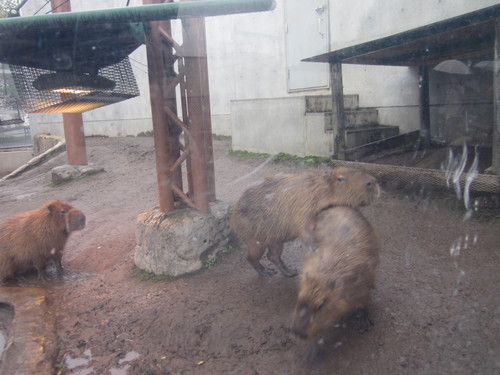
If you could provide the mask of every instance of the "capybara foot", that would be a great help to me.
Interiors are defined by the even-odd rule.
[[[360,308],[362,309],[355,310],[348,319],[347,322],[348,327],[355,330],[361,334],[367,331],[374,325],[372,321],[369,316],[368,308]]]
[[[284,275],[288,277],[292,277],[297,276],[298,272],[287,267],[281,258],[281,254],[283,247],[282,243],[281,246],[273,247],[270,248],[270,250],[267,255],[268,258],[279,270]]]
[[[297,271],[291,269],[286,266],[281,259],[281,258],[274,259],[272,256],[271,258],[268,254],[268,259],[274,263],[282,274],[288,277],[293,277],[297,275],[298,274]]]
[[[273,275],[277,272],[275,270],[267,267],[264,267],[259,261],[251,259],[248,259],[249,262],[258,273],[262,276],[268,277]]]
[[[298,275],[298,272],[289,268],[286,266],[281,262],[281,266],[278,266],[279,270],[287,277],[294,277]]]

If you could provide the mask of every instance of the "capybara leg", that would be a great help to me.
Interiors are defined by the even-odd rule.
[[[41,281],[46,282],[47,280],[47,275],[44,266],[35,266],[35,268],[38,274],[38,281]]]
[[[64,270],[62,266],[62,258],[61,256],[54,258],[54,262],[56,269],[57,275],[60,276],[62,275]]]
[[[276,243],[269,246],[269,251],[267,255],[268,259],[277,266],[280,271],[287,277],[292,277],[297,275],[297,271],[292,270],[287,267],[281,259],[281,255],[284,247],[283,243]]]
[[[248,248],[247,259],[248,261],[260,275],[265,276],[270,276],[277,272],[269,268],[265,267],[260,263],[260,259],[261,259],[265,251],[266,247],[258,243]]]
[[[367,331],[374,325],[369,316],[368,308],[361,308],[354,311],[348,319],[347,324],[349,327],[355,330],[359,333],[363,333]]]

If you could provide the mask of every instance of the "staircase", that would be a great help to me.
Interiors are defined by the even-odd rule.
[[[399,126],[382,125],[378,124],[378,110],[371,108],[359,108],[359,95],[344,95],[344,105],[346,125],[346,148],[348,151],[357,147],[389,138],[399,135]],[[332,109],[332,102],[330,96],[306,96],[306,113],[325,113],[326,117],[325,122],[325,132],[332,132],[332,127],[331,115]]]

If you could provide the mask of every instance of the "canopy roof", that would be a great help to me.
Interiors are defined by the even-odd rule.
[[[379,39],[367,42],[308,58],[302,61],[372,65],[416,66],[433,65],[448,59],[465,59],[470,58],[493,59],[494,53],[495,31],[497,19],[500,15],[500,4],[459,16]]]

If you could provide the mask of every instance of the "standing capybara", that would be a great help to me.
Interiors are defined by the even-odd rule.
[[[266,276],[271,275],[274,271],[263,266],[259,261],[268,247],[268,257],[285,276],[293,276],[297,273],[289,269],[283,262],[281,258],[284,242],[290,241],[299,236],[307,220],[324,208],[330,206],[350,206],[355,207],[368,204],[379,194],[379,186],[374,177],[365,172],[346,168],[334,168],[325,173],[313,172],[298,174],[284,174],[268,178],[262,183],[246,190],[235,205],[230,220],[230,225],[233,232],[238,238],[241,244],[247,247],[247,259],[259,274]]]
[[[305,256],[303,268],[301,272],[299,291],[294,313],[292,328],[294,332],[302,338],[321,341],[338,321],[354,313],[358,318],[356,328],[361,332],[366,331],[371,324],[366,307],[370,299],[370,292],[375,284],[376,269],[379,261],[379,240],[370,223],[358,210],[348,207],[333,207],[324,210],[308,222],[302,235],[302,240],[314,250]]]
[[[39,279],[45,279],[45,267],[51,261],[55,262],[58,274],[62,272],[61,259],[63,250],[71,232],[85,228],[85,216],[81,211],[62,201],[55,200],[46,203],[37,209],[9,217],[0,226],[0,281],[4,280],[29,271],[33,268],[37,270]]]

